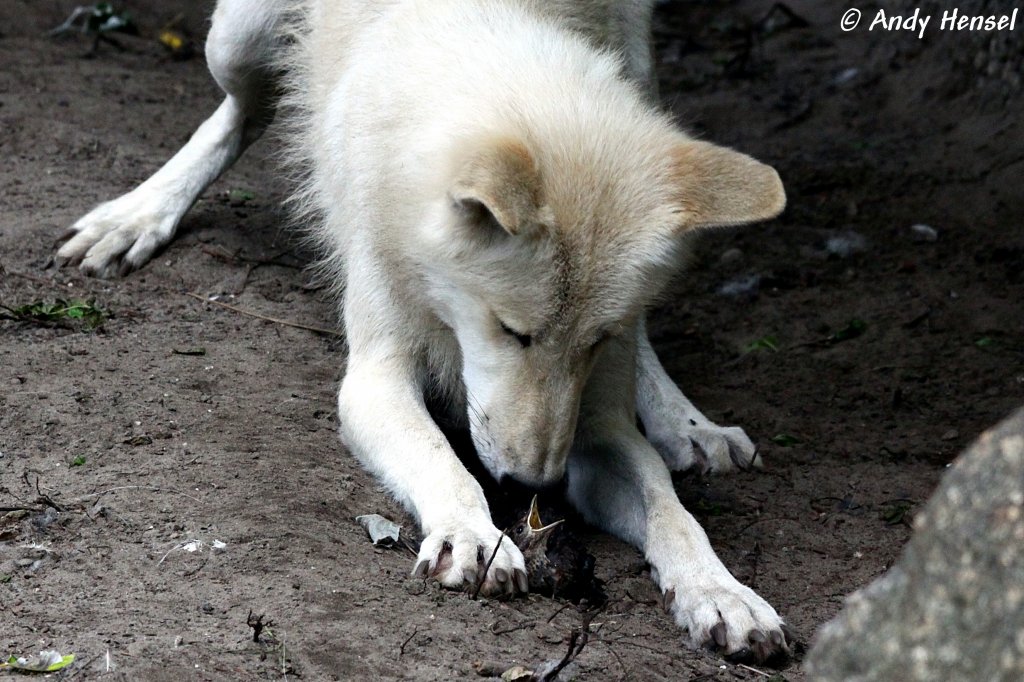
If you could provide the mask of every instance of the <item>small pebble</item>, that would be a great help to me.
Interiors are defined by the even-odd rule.
[[[500,677],[505,668],[503,665],[497,663],[478,661],[474,661],[472,666],[478,676],[489,678],[495,678]]]
[[[837,256],[840,258],[846,258],[858,253],[863,252],[866,248],[867,242],[864,236],[852,230],[848,230],[829,237],[825,244],[825,248],[828,254]]]
[[[33,516],[32,521],[37,528],[44,530],[57,520],[59,516],[57,511],[51,507],[47,507],[44,511]]]
[[[855,79],[859,74],[859,69],[855,67],[851,67],[841,71],[834,77],[833,82],[834,85],[843,85]]]
[[[915,224],[910,227],[913,240],[920,243],[933,243],[937,241],[938,237],[938,233],[936,229],[926,224]]]
[[[738,248],[731,248],[722,253],[720,260],[721,265],[728,265],[742,260],[744,255],[742,250]]]
[[[959,432],[955,429],[950,429],[941,436],[941,440],[948,441],[953,440],[959,437]]]
[[[731,297],[742,297],[753,296],[757,294],[761,280],[760,275],[745,275],[731,280],[723,284],[718,290],[719,295]]]

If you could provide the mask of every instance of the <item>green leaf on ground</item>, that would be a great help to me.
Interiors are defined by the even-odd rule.
[[[801,443],[799,439],[789,434],[781,433],[772,437],[771,440],[776,444],[785,447],[789,447]]]
[[[74,654],[63,655],[56,651],[42,651],[37,656],[19,657],[12,654],[5,663],[0,663],[0,669],[11,669],[26,672],[51,672],[63,669],[72,663],[75,658]]]
[[[754,341],[747,345],[743,350],[744,354],[761,350],[779,351],[778,342],[775,336],[765,336]]]
[[[244,189],[236,188],[228,191],[228,201],[242,203],[253,200],[257,197],[254,192]]]
[[[86,463],[86,457],[82,456],[76,456],[69,465],[72,467],[81,466]]]
[[[912,502],[905,500],[899,500],[888,505],[880,512],[880,518],[888,525],[896,525],[909,523],[908,513],[912,510],[913,506]]]
[[[867,323],[860,319],[854,318],[843,328],[830,335],[827,340],[832,343],[837,343],[853,339],[863,335],[867,328]]]
[[[95,302],[76,299],[67,300],[57,299],[52,303],[41,301],[15,307],[10,307],[0,304],[0,308],[8,312],[1,316],[18,321],[27,322],[65,324],[69,321],[81,322],[86,329],[94,329],[101,325],[107,317],[107,313],[98,307]]]

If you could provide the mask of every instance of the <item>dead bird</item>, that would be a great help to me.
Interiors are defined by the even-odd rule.
[[[592,603],[604,603],[605,597],[600,582],[594,576],[595,559],[586,549],[581,540],[565,527],[564,518],[544,526],[541,520],[538,507],[538,498],[534,495],[529,509],[521,520],[512,527],[509,537],[523,553],[526,565],[530,591],[550,596],[564,597],[575,603],[585,599]]]

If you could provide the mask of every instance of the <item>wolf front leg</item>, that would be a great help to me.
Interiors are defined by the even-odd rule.
[[[672,484],[669,470],[659,454],[637,430],[633,416],[633,340],[621,340],[607,348],[591,378],[584,399],[577,439],[568,462],[568,494],[571,502],[588,521],[639,547],[652,567],[652,573],[665,596],[666,603],[676,622],[684,629],[687,642],[693,647],[710,645],[734,655],[750,654],[759,661],[789,652],[782,619],[768,603],[749,588],[738,582],[715,554],[703,529],[680,503]]]
[[[661,364],[648,338],[645,322],[641,322],[637,329],[636,377],[637,393],[637,410],[649,441],[660,454],[671,470],[680,471],[695,467],[702,473],[728,471],[763,466],[761,458],[751,440],[741,428],[718,426],[702,414],[674,383]]]
[[[339,393],[338,406],[342,439],[350,451],[419,519],[424,537],[413,574],[420,577],[434,577],[447,587],[475,589],[479,583],[483,594],[509,594],[529,591],[524,558],[513,542],[494,526],[480,485],[459,461],[452,448],[428,412],[412,366],[377,348],[371,357],[352,356]]]

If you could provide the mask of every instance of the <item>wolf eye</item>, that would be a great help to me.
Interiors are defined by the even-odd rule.
[[[503,332],[515,338],[518,343],[524,348],[529,347],[532,343],[532,337],[526,334],[522,334],[512,329],[502,322],[501,324],[501,328]]]

